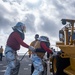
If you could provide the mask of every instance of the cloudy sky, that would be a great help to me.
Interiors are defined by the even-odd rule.
[[[24,23],[25,23],[27,31],[26,32],[26,36],[25,34],[26,39],[24,40],[27,44],[31,44],[29,43],[34,40],[34,36],[37,32],[40,35],[45,35],[49,37],[51,44],[51,45],[55,45],[56,41],[58,41],[59,34],[57,33],[59,33],[59,29],[60,29],[64,26],[61,24],[61,20],[62,18],[75,19],[75,0],[70,0],[72,1],[66,0],[0,0],[0,44],[1,46],[2,44],[5,49],[6,42],[9,35],[12,31],[12,27],[16,25],[15,24],[19,21],[20,21]]]

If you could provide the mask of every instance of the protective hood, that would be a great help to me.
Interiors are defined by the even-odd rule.
[[[49,38],[45,36],[41,36],[37,39],[40,41],[49,42]]]
[[[13,30],[17,30],[21,33],[23,33],[25,29],[23,29],[25,26],[26,25],[21,22],[19,22],[13,27],[12,28]]]

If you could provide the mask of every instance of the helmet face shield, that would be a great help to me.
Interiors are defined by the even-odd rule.
[[[17,30],[22,33],[25,32],[26,32],[26,27],[24,23],[20,22],[19,22],[13,27],[12,28],[13,30]]]
[[[22,26],[21,27],[23,32],[26,32],[26,26],[24,25]]]

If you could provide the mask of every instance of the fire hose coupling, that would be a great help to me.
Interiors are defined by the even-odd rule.
[[[32,50],[30,51],[35,52],[35,48],[33,46],[29,46],[29,50]]]

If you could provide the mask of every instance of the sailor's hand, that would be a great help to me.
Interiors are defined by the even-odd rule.
[[[55,49],[52,49],[52,53],[50,54],[54,55],[57,55],[57,51],[56,53]]]
[[[35,48],[33,46],[29,46],[29,51],[30,49],[33,53],[35,50]]]

